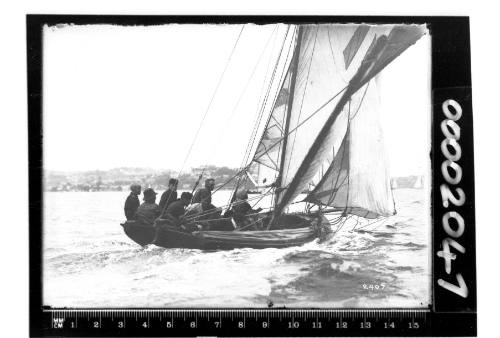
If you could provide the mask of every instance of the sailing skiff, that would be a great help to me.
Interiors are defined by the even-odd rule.
[[[133,221],[128,221],[122,224],[125,232],[130,238],[140,245],[154,244],[166,248],[184,248],[208,250],[225,250],[239,248],[253,248],[257,249],[270,248],[279,248],[302,245],[319,237],[322,231],[326,231],[326,227],[329,227],[329,221],[321,214],[316,215],[299,213],[283,215],[273,230],[246,230],[239,231],[234,229],[230,218],[222,218],[215,220],[217,222],[204,221],[196,222],[206,229],[210,229],[212,223],[216,223],[216,228],[228,229],[222,230],[186,231],[175,225],[165,225],[156,233],[157,229],[150,225],[146,225]],[[263,213],[258,215],[250,216],[255,220],[259,217],[263,223],[270,220],[271,213]]]
[[[260,105],[259,118],[267,110],[268,117],[264,126],[259,140],[254,144],[255,138],[250,140],[243,168],[233,178],[236,182],[233,196],[225,207],[229,210],[236,202],[235,193],[248,179],[257,185],[272,181],[267,190],[259,191],[261,196],[272,196],[271,208],[263,212],[246,216],[245,226],[239,226],[229,217],[206,219],[201,216],[185,217],[184,224],[196,226],[179,227],[160,220],[155,227],[131,221],[122,224],[126,234],[140,245],[154,244],[166,248],[190,248],[212,250],[242,248],[279,248],[304,244],[322,236],[330,226],[350,217],[372,220],[388,217],[396,213],[389,174],[384,155],[383,139],[379,119],[379,96],[377,77],[385,67],[425,34],[425,26],[419,25],[314,24],[308,25],[288,26],[264,98]],[[288,213],[289,205],[302,202],[305,211]],[[326,218],[333,210],[335,217]],[[306,197],[296,201],[305,191]]]

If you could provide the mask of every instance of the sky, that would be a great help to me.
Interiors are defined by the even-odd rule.
[[[44,169],[66,171],[103,170],[119,167],[147,167],[180,171],[204,164],[234,167],[240,167],[255,122],[264,85],[269,79],[287,29],[285,25],[245,25],[229,63],[228,59],[242,29],[242,25],[173,25],[134,27],[100,25],[44,27],[43,104]],[[392,176],[422,174],[429,170],[430,130],[430,39],[426,35],[383,70],[379,85],[382,104],[382,125]],[[213,96],[226,64],[227,68],[214,97]]]

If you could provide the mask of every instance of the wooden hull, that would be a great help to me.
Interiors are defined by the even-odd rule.
[[[155,237],[155,228],[150,225],[144,225],[140,223],[133,221],[128,221],[122,224],[125,234],[135,242],[140,245],[143,246],[151,244]]]
[[[258,230],[238,231],[216,230],[206,230],[190,232],[184,231],[175,226],[163,226],[156,234],[156,229],[152,226],[143,225],[136,222],[127,222],[122,225],[126,234],[133,240],[140,245],[152,244],[166,248],[182,248],[208,250],[229,250],[237,248],[252,248],[256,249],[273,248],[280,248],[303,245],[316,239],[319,235],[318,227],[328,221],[322,216],[299,214],[294,215],[292,214],[282,219],[285,221],[290,220],[290,228],[287,228],[287,224],[280,224],[276,230]]]

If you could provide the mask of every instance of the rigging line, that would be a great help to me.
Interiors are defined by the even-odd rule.
[[[347,210],[349,202],[350,180],[350,161],[347,161],[347,185],[346,202],[345,211],[343,212],[347,212]],[[350,121],[348,118],[347,132],[346,130],[347,142],[347,147],[351,146],[350,145]],[[348,116],[350,116],[351,108],[351,99],[349,99],[348,114]]]
[[[264,110],[264,106],[273,81],[276,70],[276,65],[273,70],[266,93],[264,96],[265,80],[267,79],[271,62],[272,54],[271,52],[269,59],[266,69],[266,75],[263,82],[260,93],[257,108],[259,112],[256,117],[254,121],[252,131],[250,137],[251,142],[248,143],[243,160],[242,165],[247,162],[249,156],[254,143],[254,139],[258,130],[259,122],[262,116]],[[277,32],[273,41],[273,45],[271,51],[273,50],[276,43]],[[278,56],[276,63],[279,61],[279,56],[284,44],[284,40]],[[276,24],[276,33],[278,27]]]
[[[232,120],[239,105],[253,77],[268,46],[271,39],[275,34],[277,29],[277,25],[271,33],[252,71],[250,76],[247,81],[235,105],[232,110],[229,119],[225,120],[224,126],[227,126],[230,121]],[[219,133],[217,144],[220,140],[225,134],[226,128],[222,128],[222,133]],[[213,147],[211,152],[208,157],[213,157],[218,149],[217,147]]]
[[[236,183],[233,189],[232,188],[232,192],[229,196],[228,201],[226,205],[230,206],[234,199],[235,195],[238,190],[239,189],[242,178],[242,176],[238,176]]]
[[[335,236],[343,227],[351,217],[351,215],[346,215],[348,216],[339,216],[339,220],[340,224],[337,228],[335,232],[334,230],[333,236]]]
[[[209,111],[213,101],[219,88],[225,74],[227,70],[233,55],[241,36],[244,29],[245,25],[243,24],[241,29],[236,40],[232,50],[227,60],[223,71],[219,79],[212,96],[210,101],[199,125],[194,138],[192,142],[184,160],[181,168],[179,172],[179,176],[183,170],[188,158],[189,158],[190,154],[202,127],[205,119]]]
[[[249,168],[250,164],[246,165],[249,156],[255,140],[255,136],[258,129],[258,124],[261,118],[264,108],[262,108],[258,116],[254,122],[254,126],[251,133],[252,147],[250,147],[250,143],[248,144],[244,155],[240,164],[240,172],[247,171]],[[234,188],[232,193],[228,200],[228,209],[230,206],[234,199],[234,195],[239,188],[242,180],[241,175],[238,179],[237,183]],[[267,102],[267,97],[270,90],[275,73],[277,65],[276,64],[272,74],[270,82],[269,87],[266,93],[265,102]],[[265,78],[267,78],[270,63],[272,54],[271,55],[266,70],[266,74]],[[280,56],[284,45],[284,41],[278,55],[277,63],[279,61],[279,54]],[[264,85],[261,90],[261,93],[259,101],[260,102],[262,97],[262,93],[264,89]],[[276,40],[276,34],[273,44],[273,50]],[[245,176],[244,185],[247,181]]]
[[[358,230],[364,229],[365,228],[369,226],[385,220],[387,219],[384,217],[379,218],[381,219],[376,219],[373,221],[359,227]]]
[[[357,115],[362,105],[370,83],[370,81],[366,84],[364,92],[361,99],[356,111],[352,117],[350,115],[350,111],[349,114],[349,118],[350,120],[354,119]]]
[[[265,109],[276,73],[281,56],[290,31],[290,26],[289,26],[282,44],[272,75],[268,88],[265,99],[261,107],[261,110],[259,114],[259,118],[256,122],[260,121]],[[271,112],[266,122],[266,126],[268,125],[270,120],[272,117],[275,104],[280,91],[281,92],[283,77],[289,71],[287,70],[280,75],[280,80],[277,87],[276,91],[274,95],[273,103],[271,107]],[[253,133],[252,140],[251,144],[249,143],[242,162],[241,167],[247,162],[252,149],[253,149],[255,142],[255,137],[258,130],[259,123],[257,123],[254,128],[255,128],[255,132]],[[285,70],[286,66],[290,52],[293,48],[289,46],[285,60]],[[259,141],[259,143],[261,142],[264,134],[264,132]]]
[[[298,28],[295,27],[293,31],[285,60],[283,71],[280,76],[280,79],[278,85],[274,94],[273,101],[271,107],[271,111],[268,118],[266,125],[267,126],[272,118],[276,121],[277,124],[280,124],[280,130],[283,136],[284,130],[284,126],[287,114],[281,114],[281,121],[279,121],[273,116],[276,108],[276,104],[280,94],[284,87],[287,77],[290,73],[292,65],[292,61],[295,53],[297,44],[299,43],[298,38]],[[281,150],[283,138],[280,138],[279,145],[276,159],[276,163],[280,164],[282,152]],[[291,81],[287,85],[288,95],[290,95],[291,87]],[[260,137],[259,144],[261,143],[264,137],[267,127]],[[271,207],[274,207],[275,199],[272,199],[271,203]],[[288,110],[288,99],[285,105],[286,112]],[[279,177],[279,165],[277,164],[276,168]],[[292,26],[289,25],[287,35]],[[274,179],[275,181],[279,178],[275,175]],[[286,66],[288,63],[288,67]],[[255,160],[255,154],[254,157]]]
[[[343,88],[327,101],[313,112],[312,114],[305,119],[299,124],[285,135],[282,137],[268,148],[268,150],[273,149],[276,145],[280,145],[282,140],[294,132],[300,127],[303,125],[315,115],[323,108],[327,105],[347,89],[348,86],[346,86]]]
[[[356,224],[353,228],[352,231],[356,230],[356,229],[359,224],[359,217],[356,217]]]
[[[332,225],[335,225],[340,223],[342,219],[342,216],[339,216],[334,219],[334,220],[328,222]]]
[[[333,62],[337,70],[338,69],[342,69],[342,67],[337,66],[337,63],[335,55],[333,51],[332,43],[331,40],[330,31],[327,27],[327,32],[329,45],[330,47],[330,51],[332,55]],[[343,77],[341,72],[338,72],[339,77],[343,80],[344,83],[348,83],[348,81]]]
[[[280,82],[283,81],[282,85],[278,89],[278,90],[275,94],[273,105],[273,109],[269,118],[269,121],[274,112],[275,106],[281,92],[285,84],[284,82],[291,71],[292,63],[295,51],[296,44],[299,43],[298,38],[297,31],[294,31],[294,37],[292,41],[298,40],[294,44],[292,42],[287,54],[287,62],[291,50],[294,50],[294,53],[292,53],[292,58],[285,72],[281,74]],[[283,144],[283,140],[286,134],[285,130],[286,118],[289,104],[287,99],[284,105],[285,113],[281,115],[281,122],[275,119],[276,123],[280,125],[280,131],[282,136],[278,142],[279,146],[276,161],[277,163],[281,163],[281,157],[282,153],[281,148]],[[289,78],[289,83],[287,83],[287,88],[288,94],[286,95],[291,95],[291,78]],[[278,173],[280,170],[279,165],[276,166]],[[264,135],[262,135],[261,140],[262,141]],[[268,150],[266,146],[266,148],[269,153],[270,147]]]
[[[274,110],[276,105],[277,99],[284,85],[283,81],[288,73],[291,66],[289,59],[290,53],[294,48],[294,43],[293,43],[295,36],[295,30],[292,34],[290,46],[289,44],[287,52],[284,62],[284,66],[283,70],[280,75],[280,78],[273,97],[273,101],[271,105],[271,110],[265,125],[267,126],[273,116]],[[291,26],[289,26],[280,52],[280,56],[277,60],[274,70],[273,79],[275,75],[279,62],[283,53],[283,49],[286,42],[287,41]],[[260,138],[259,143],[263,140],[265,130],[264,131]],[[272,87],[272,83],[271,82],[269,88],[269,94]],[[262,110],[266,109],[263,105]],[[285,66],[288,64],[288,67]],[[267,102],[267,96],[266,101]]]
[[[275,65],[273,69],[273,74],[266,93],[265,99],[262,105],[260,114],[262,115],[264,111],[267,104],[276,73],[280,61],[283,54],[283,50],[285,46],[286,41],[287,41],[291,26],[288,26],[287,31],[283,40],[277,60]],[[266,122],[267,126],[273,117],[272,110],[274,110],[277,98],[280,92],[283,85],[282,83],[284,76],[288,71],[286,65],[288,62],[289,56],[292,49],[292,44],[288,45],[288,50],[284,62],[283,72],[280,74],[280,78],[273,97],[273,101],[271,107],[271,115],[270,113]]]
[[[258,218],[254,221],[250,223],[239,228],[233,229],[235,230],[232,230],[237,232],[247,228],[259,222],[263,221],[265,217],[260,218],[256,217]]]
[[[273,71],[266,94],[265,99],[262,105],[260,110],[258,119],[254,123],[254,129],[252,132],[251,141],[248,145],[239,168],[247,168],[250,166],[246,164],[250,156],[252,150],[254,146],[256,139],[255,137],[257,133],[260,121],[264,112],[273,84],[279,64],[282,58],[284,48],[289,36],[291,26],[288,26],[287,30],[277,57],[275,66],[273,67]],[[284,69],[285,71],[281,73],[279,81],[274,94],[273,104],[271,106],[271,111],[265,125],[267,126],[272,116],[272,110],[275,106],[276,100],[282,87],[282,83],[285,75],[288,71],[288,68],[286,66],[288,62],[290,53],[293,48],[293,43],[288,46],[288,50],[284,62]],[[235,191],[239,188],[240,184],[240,179],[238,179],[238,182],[233,192],[233,196]],[[265,129],[262,134],[258,144],[261,142],[265,132]],[[230,202],[234,199],[230,197],[229,202]],[[293,36],[292,34],[291,40],[293,41]],[[295,31],[291,33],[295,35]]]
[[[230,182],[237,177],[242,174],[243,171],[241,170],[239,171],[228,180],[224,183],[218,187],[214,190],[213,194],[221,189]]]
[[[339,187],[338,183],[340,176],[340,170],[341,172],[343,162],[347,147],[348,147],[347,141],[342,152],[342,155],[340,160],[339,169],[339,174],[336,179],[334,185],[332,183],[332,190],[333,190],[335,186],[336,190],[330,197],[328,201],[328,205],[333,202],[336,196],[341,185],[344,183],[345,179],[345,177]],[[349,137],[348,132],[348,130],[347,129],[345,137]],[[348,188],[346,189],[349,189],[349,185]],[[349,125],[348,128],[349,130]],[[348,158],[347,161],[349,160]]]
[[[264,147],[262,155],[257,159],[254,159],[253,161],[265,166],[272,169],[276,171],[278,171],[278,164],[273,160],[269,154],[269,151],[264,143],[263,145],[262,143],[263,149]],[[274,168],[270,166],[260,162],[259,159],[265,154],[274,166]]]
[[[319,28],[319,26],[318,26],[316,31],[315,38],[312,51],[306,79],[306,82],[304,92],[302,96],[301,102],[299,110],[299,114],[297,118],[297,122],[301,120],[300,119],[302,112],[303,103],[307,92],[309,81],[310,71],[312,66],[317,40]],[[282,182],[285,181],[286,177],[288,177],[289,170],[291,162],[292,161],[288,161],[286,175],[283,179],[282,177]],[[296,142],[297,134],[295,134],[290,153],[291,154],[293,153],[295,142]]]
[[[273,188],[274,187],[270,187],[264,194],[262,194],[261,198],[257,200],[252,207],[252,208],[256,206],[266,195],[270,193],[270,192]]]
[[[227,204],[221,206],[216,209],[223,209],[230,206],[231,204],[236,205],[242,203],[246,201],[252,201],[256,199],[262,198],[262,196],[261,195],[267,196],[270,192],[268,191],[255,197],[249,198],[246,200],[238,202],[231,202]],[[215,209],[211,210],[208,210],[201,213],[200,214],[192,215],[194,218],[198,218],[201,216],[208,214],[213,213]],[[190,219],[188,218],[187,218],[185,219]]]
[[[335,150],[333,145],[332,150],[332,159],[330,163],[328,164],[328,168],[325,175],[322,174],[322,179],[321,177],[320,181],[315,188],[312,193],[314,193],[317,188],[320,187],[321,187],[322,182],[325,178],[325,176],[329,175],[330,171],[331,171],[330,168],[333,170],[335,163],[336,165],[335,156]],[[335,185],[332,179],[332,185],[331,183],[330,190],[333,192],[336,182]],[[329,205],[333,200],[330,195],[330,197],[327,204]],[[336,177],[338,178],[340,175]],[[339,163],[342,163],[342,159],[341,162]],[[340,173],[340,168],[339,171]],[[321,211],[321,206],[320,209]]]
[[[245,202],[252,201],[259,198],[263,198],[260,196],[255,196],[257,197],[248,198],[250,199],[234,202],[232,202],[226,205],[224,205],[215,209],[206,210],[201,213],[193,215],[189,217],[184,218],[184,221],[188,221],[200,218],[219,211],[218,209],[223,209],[230,206],[231,204],[234,205],[232,206],[241,204]],[[262,195],[266,195],[270,194],[270,192],[266,192],[266,193]]]

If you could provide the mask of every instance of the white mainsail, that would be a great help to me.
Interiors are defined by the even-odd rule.
[[[344,210],[346,213],[353,214],[367,218],[375,218],[379,216],[389,216],[394,214],[395,210],[390,183],[390,176],[382,132],[380,124],[380,103],[378,95],[377,82],[373,78],[367,85],[366,89],[362,89],[363,99],[357,101],[355,105],[351,103],[351,117],[347,134],[328,171],[305,200],[313,203],[325,205]]]
[[[310,201],[362,212],[365,216],[394,214],[394,208],[388,175],[383,158],[383,143],[377,116],[378,96],[375,81],[370,81],[388,64],[423,35],[425,27],[414,25],[380,25],[374,26],[350,24],[346,25],[312,25],[300,26],[296,47],[297,58],[290,68],[281,89],[288,98],[288,104],[283,104],[284,100],[277,100],[265,131],[254,157],[254,161],[280,172],[280,190],[277,198],[276,213],[281,213],[286,206],[311,183],[315,184],[315,189],[308,197]],[[332,202],[332,183],[346,181],[351,185],[342,189],[334,185],[337,195]],[[319,168],[326,164],[330,167],[317,183]],[[339,162],[340,152],[348,154]],[[281,121],[278,128],[272,124],[276,120]],[[349,137],[344,138],[349,125]],[[348,170],[342,168],[348,163]]]
[[[297,72],[297,79],[294,91],[294,98],[290,114],[291,118],[290,131],[300,125],[296,132],[289,134],[282,175],[281,187],[287,187],[295,177],[298,169],[321,129],[340,99],[340,95],[316,112],[312,118],[303,123],[309,116],[325,103],[345,88],[358,69],[361,62],[376,34],[382,34],[388,32],[392,26],[373,26],[348,24],[350,25],[310,25],[303,27],[303,34]],[[332,159],[334,149],[339,147],[344,136],[347,125],[346,110],[345,108],[338,117],[333,134],[333,149],[323,159],[324,161]]]

